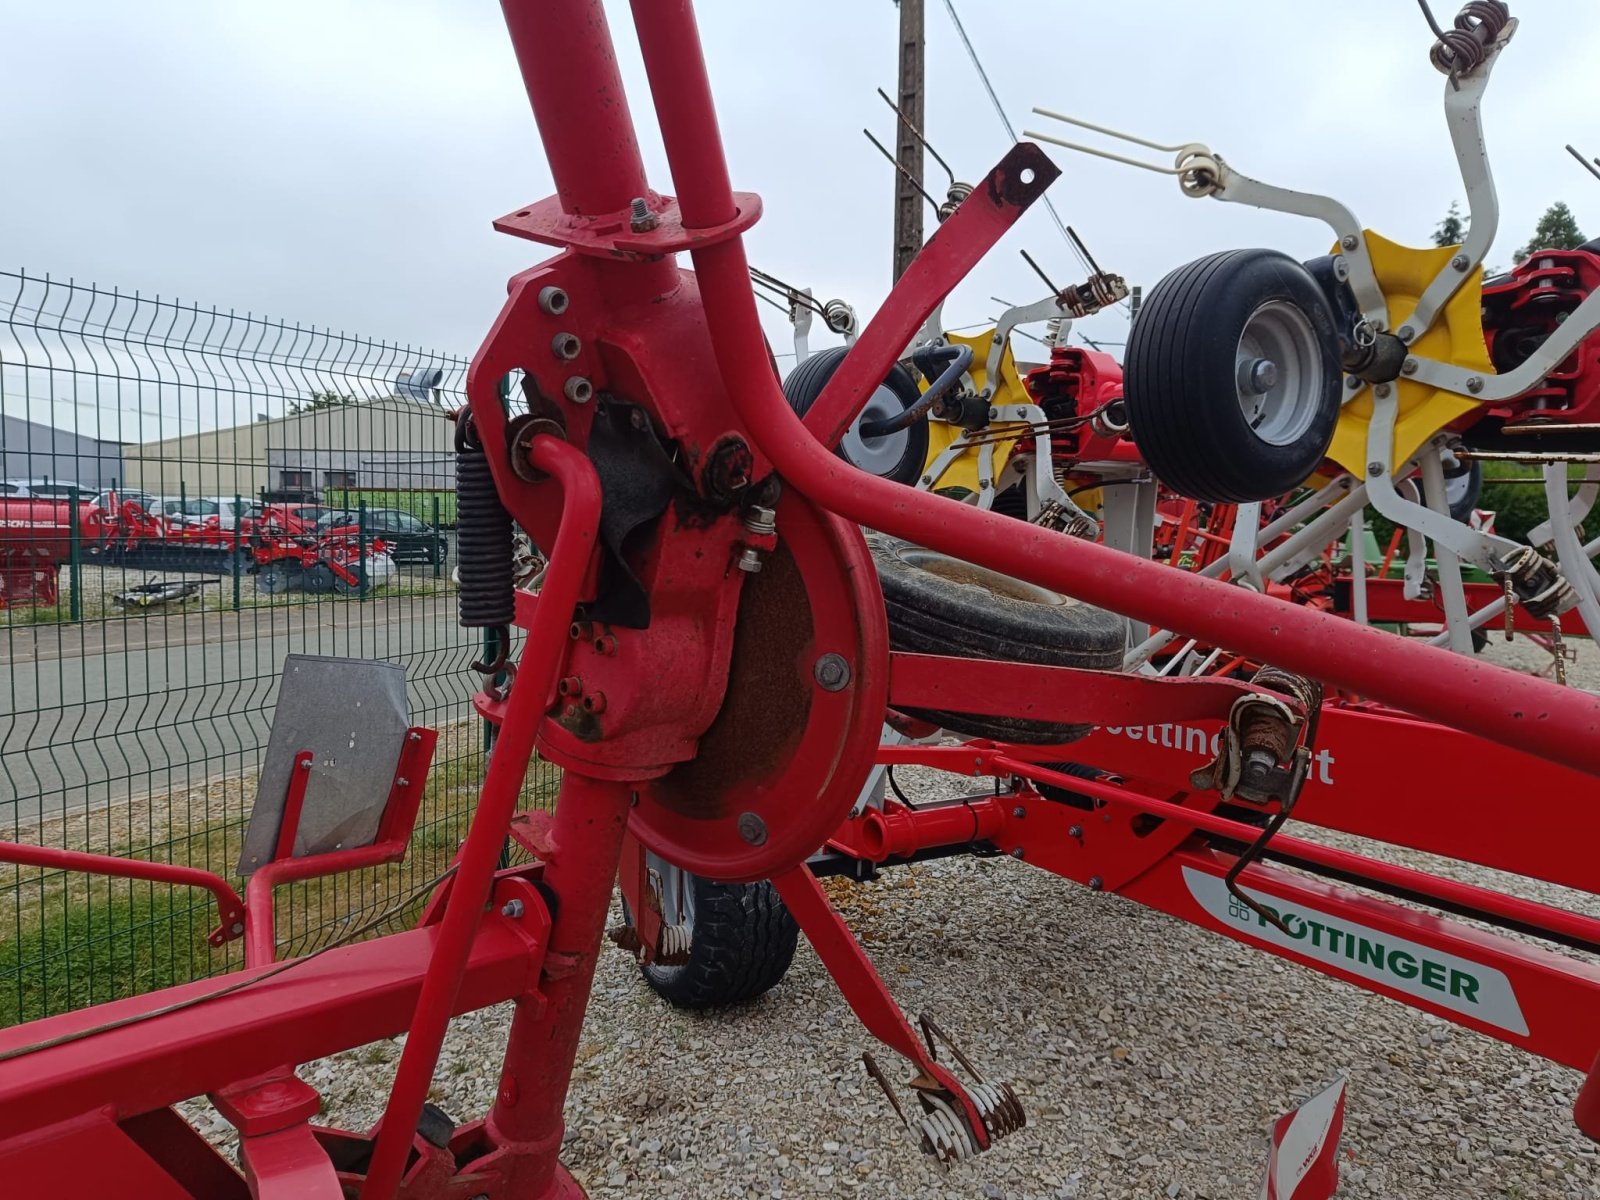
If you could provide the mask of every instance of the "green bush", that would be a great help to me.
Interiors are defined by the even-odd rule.
[[[1530,530],[1545,520],[1548,514],[1543,487],[1538,484],[1514,481],[1537,477],[1539,468],[1516,463],[1489,461],[1483,463],[1484,484],[1477,507],[1495,513],[1495,532],[1514,541],[1525,541]],[[1367,522],[1381,549],[1386,547],[1393,534],[1394,525],[1369,506],[1366,511]],[[1569,474],[1573,480],[1581,478],[1582,466],[1569,467]],[[1575,483],[1569,483],[1569,493],[1575,490]]]
[[[334,507],[356,509],[363,500],[369,509],[385,508],[403,510],[429,524],[434,524],[437,504],[437,519],[441,526],[454,527],[457,523],[457,499],[455,491],[350,489],[331,489],[324,490],[324,503]]]

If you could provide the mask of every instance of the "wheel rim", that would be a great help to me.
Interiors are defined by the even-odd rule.
[[[1310,319],[1297,305],[1276,299],[1257,308],[1246,322],[1236,349],[1236,386],[1240,408],[1245,420],[1257,437],[1270,445],[1285,446],[1295,443],[1313,426],[1321,407],[1326,380],[1324,351]]]
[[[910,437],[909,430],[900,430],[875,438],[863,439],[859,431],[862,424],[891,419],[900,415],[906,409],[898,395],[888,387],[880,385],[869,399],[861,415],[844,435],[841,444],[845,457],[852,465],[878,476],[888,475],[901,461],[906,453]]]

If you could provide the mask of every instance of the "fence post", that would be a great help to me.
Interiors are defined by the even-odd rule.
[[[240,515],[242,508],[242,496],[237,492],[234,497],[234,532],[232,562],[232,611],[241,611],[241,532],[242,522]]]
[[[435,580],[442,576],[442,566],[445,556],[445,550],[448,545],[448,539],[441,529],[440,522],[441,513],[439,497],[436,493],[431,499],[431,509],[433,537],[435,542],[433,557],[433,572]]]
[[[69,532],[69,584],[70,590],[69,611],[70,619],[74,624],[82,621],[82,577],[80,513],[80,495],[77,486],[70,486],[69,491],[70,527]]]
[[[358,596],[361,601],[366,601],[368,594],[368,575],[366,563],[368,542],[367,523],[367,507],[365,497],[359,500],[358,515],[358,558],[357,562],[358,584]]]

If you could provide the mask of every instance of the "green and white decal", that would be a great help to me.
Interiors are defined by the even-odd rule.
[[[1195,901],[1214,918],[1257,939],[1519,1035],[1526,1035],[1529,1029],[1510,982],[1502,971],[1298,904],[1292,904],[1250,889],[1242,889],[1257,903],[1278,916],[1290,932],[1284,932],[1230,895],[1222,878],[1184,866],[1184,881]]]

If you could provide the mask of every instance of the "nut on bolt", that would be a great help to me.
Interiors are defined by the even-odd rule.
[[[762,566],[759,553],[756,549],[747,546],[741,554],[736,563],[739,570],[752,574],[760,572]]]
[[[500,910],[501,915],[513,919],[519,919],[524,915],[525,907],[522,900],[514,898],[505,903]]]
[[[564,394],[569,401],[578,404],[588,403],[593,397],[593,385],[588,378],[581,376],[571,376],[565,382],[563,390]]]
[[[630,205],[630,230],[635,233],[644,233],[655,229],[659,223],[659,216],[650,210],[644,197],[634,197]]]
[[[743,841],[752,846],[761,846],[767,841],[768,835],[767,827],[763,819],[754,812],[747,811],[740,814],[737,821],[737,827],[739,835]]]
[[[834,692],[841,691],[850,684],[851,672],[849,665],[843,657],[836,653],[830,652],[819,657],[814,666],[814,676],[818,683],[825,691]]]
[[[1359,240],[1356,235],[1347,235],[1341,239],[1341,245],[1345,250],[1352,251],[1356,249],[1359,244]]]
[[[1466,381],[1466,387],[1469,393],[1474,394],[1481,393],[1485,385],[1483,378],[1476,376],[1471,376]]]

